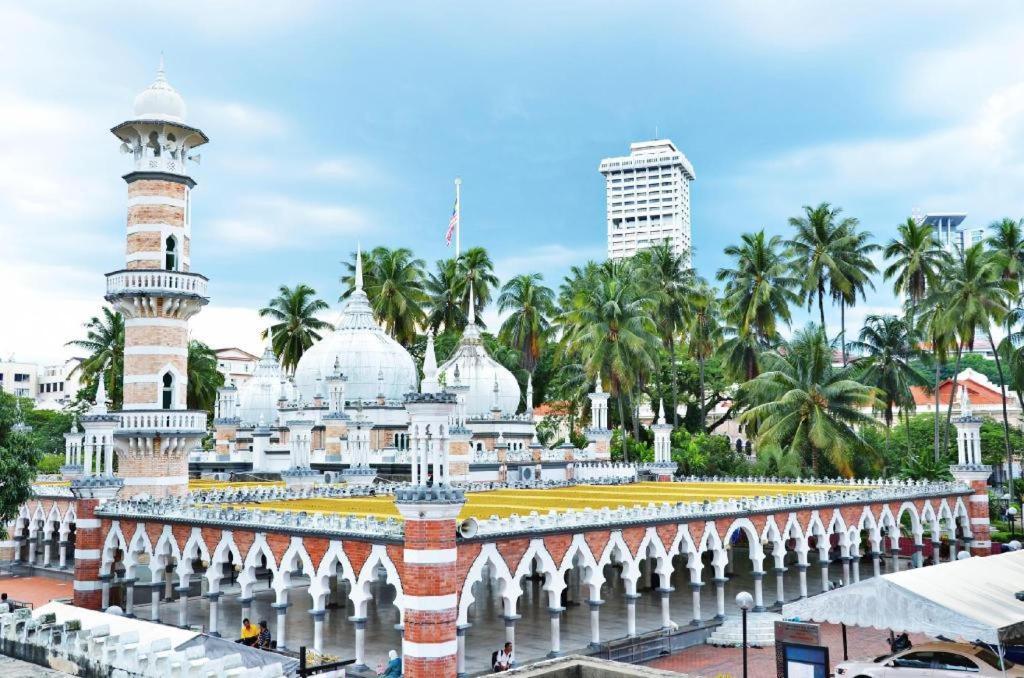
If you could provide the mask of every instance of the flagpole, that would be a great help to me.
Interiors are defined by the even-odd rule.
[[[460,196],[461,178],[455,178],[456,204],[456,218],[455,241],[455,246],[456,260],[460,255],[460,245],[461,223],[461,203]]]

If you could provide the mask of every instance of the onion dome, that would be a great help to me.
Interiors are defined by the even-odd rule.
[[[471,288],[468,315],[468,324],[452,357],[439,368],[446,384],[451,385],[457,382],[468,389],[465,394],[466,415],[470,418],[486,417],[496,407],[505,415],[515,414],[520,403],[521,393],[517,379],[510,371],[490,356],[483,345],[480,331],[475,322],[474,301]]]
[[[252,376],[238,389],[238,416],[242,422],[249,424],[255,424],[261,420],[266,421],[277,421],[277,402],[280,390],[279,386],[282,379],[282,370],[269,346],[268,346],[255,366]]]
[[[302,356],[295,371],[295,382],[303,399],[310,401],[316,396],[318,378],[325,374],[333,374],[337,368],[347,379],[345,386],[345,399],[352,401],[372,401],[383,395],[386,400],[400,401],[417,381],[417,373],[412,356],[379,325],[374,317],[367,295],[363,289],[361,252],[357,252],[355,279],[355,288],[348,300],[335,329],[309,348]]]
[[[162,55],[156,77],[152,84],[136,96],[134,103],[134,116],[140,120],[159,120],[176,123],[183,123],[186,115],[186,107],[183,97],[167,82],[165,74]]]

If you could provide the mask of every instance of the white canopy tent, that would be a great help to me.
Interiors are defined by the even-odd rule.
[[[1024,550],[994,556],[976,557],[893,573],[869,579],[782,606],[784,618],[918,633],[933,637],[942,636],[967,642],[979,641],[999,646],[1024,643],[1024,601],[1015,596],[1020,592],[1024,598]]]

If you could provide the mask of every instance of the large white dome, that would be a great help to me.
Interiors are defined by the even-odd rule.
[[[186,115],[186,106],[184,100],[178,92],[167,82],[164,70],[163,59],[162,56],[155,81],[148,87],[137,95],[134,102],[134,111],[135,117],[141,120],[159,120],[179,123],[183,123]]]
[[[238,390],[239,417],[243,423],[257,425],[262,420],[267,426],[277,421],[277,402],[281,393],[282,370],[269,346],[256,365],[252,375]]]
[[[494,406],[495,398],[494,388],[496,382],[498,387],[497,404],[503,414],[515,414],[519,406],[521,393],[517,379],[508,369],[490,357],[482,343],[478,327],[472,321],[467,327],[454,354],[439,368],[439,372],[444,375],[444,383],[450,387],[459,384],[469,387],[465,395],[467,416],[473,419],[482,415],[488,416]],[[456,380],[456,368],[459,373]]]
[[[301,358],[295,372],[295,382],[303,399],[308,403],[316,395],[318,379],[335,372],[335,362],[345,378],[345,400],[375,400],[381,391],[380,377],[383,381],[383,396],[389,400],[402,400],[405,394],[416,390],[417,372],[411,355],[379,326],[373,316],[368,299],[360,284],[350,297],[336,329],[309,348]]]

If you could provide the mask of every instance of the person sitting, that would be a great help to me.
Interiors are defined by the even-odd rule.
[[[395,650],[390,650],[388,656],[389,660],[387,666],[381,671],[379,671],[377,675],[383,678],[400,678],[402,675],[402,659]]]
[[[249,619],[245,618],[243,621],[240,633],[240,637],[236,642],[240,643],[247,646],[254,646],[260,633],[259,628],[251,623]]]
[[[496,652],[493,659],[493,669],[497,672],[501,672],[509,670],[513,663],[513,647],[511,642],[506,642],[503,648]]]
[[[260,627],[254,647],[261,649],[268,650],[272,649],[272,641],[270,632],[266,620],[260,620]]]

